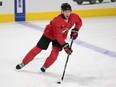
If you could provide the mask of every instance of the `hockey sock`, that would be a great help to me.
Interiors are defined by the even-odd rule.
[[[55,61],[56,60],[59,53],[60,49],[59,47],[53,47],[53,48],[49,56],[46,60],[44,64],[44,67],[47,68],[51,66]]]
[[[27,64],[34,59],[35,56],[41,52],[41,49],[36,46],[34,48],[30,50],[23,60],[22,63],[24,63],[26,65]]]

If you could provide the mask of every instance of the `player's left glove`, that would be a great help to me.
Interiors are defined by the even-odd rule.
[[[78,36],[78,30],[75,28],[71,30],[71,33],[70,38],[73,38],[74,41]]]

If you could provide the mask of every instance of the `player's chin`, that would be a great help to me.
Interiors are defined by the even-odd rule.
[[[67,19],[69,19],[69,16],[64,17]]]

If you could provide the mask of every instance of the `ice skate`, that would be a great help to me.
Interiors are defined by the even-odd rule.
[[[16,68],[18,70],[24,67],[26,65],[23,63],[21,63],[17,65]]]
[[[46,70],[46,68],[45,67],[41,67],[40,71],[41,70],[43,72],[47,71]]]

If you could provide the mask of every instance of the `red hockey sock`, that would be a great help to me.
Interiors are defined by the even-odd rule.
[[[27,64],[34,59],[35,56],[41,52],[41,49],[36,46],[34,48],[30,50],[23,60],[22,63],[24,63],[26,65]]]
[[[59,47],[53,47],[53,48],[50,55],[49,56],[46,60],[44,64],[44,67],[47,68],[51,66],[55,61],[56,60],[59,53],[60,49]]]

